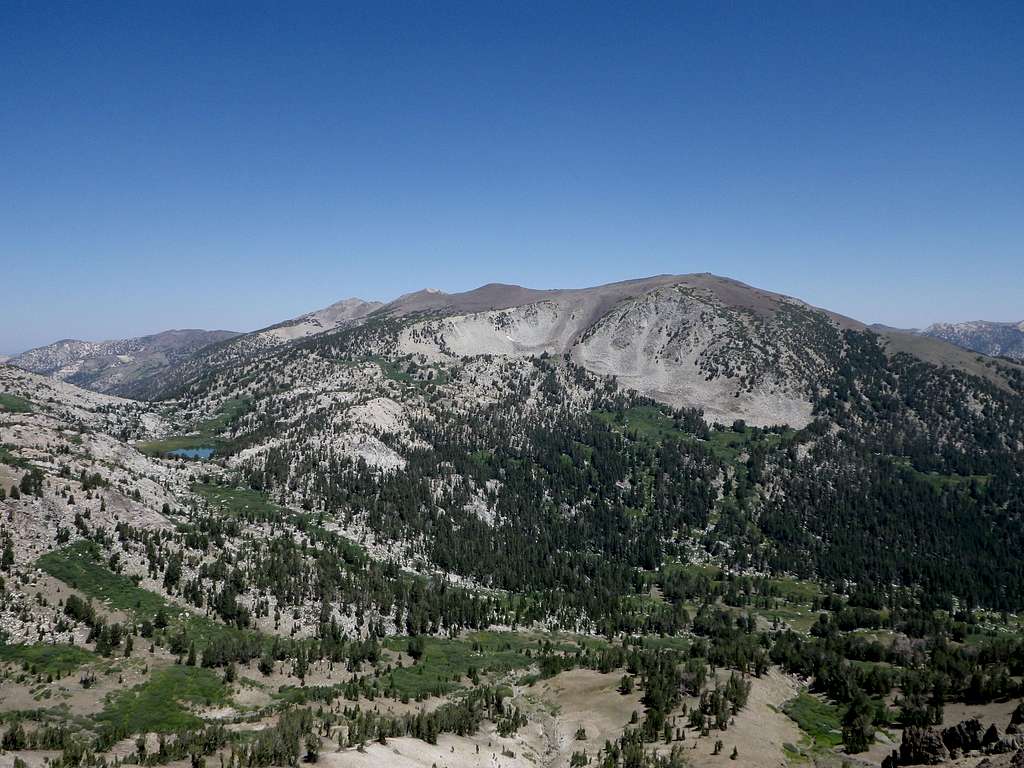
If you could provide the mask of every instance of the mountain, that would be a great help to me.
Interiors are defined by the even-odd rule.
[[[137,378],[127,386],[119,390],[118,394],[141,399],[156,400],[174,396],[187,383],[204,377],[214,370],[234,366],[271,354],[276,350],[318,335],[328,333],[365,322],[372,313],[382,307],[381,302],[369,302],[356,298],[348,298],[326,307],[249,333],[239,334],[206,347],[172,365]]]
[[[734,280],[703,274],[679,276],[665,275],[584,289],[535,291],[513,286],[490,285],[464,294],[433,294],[404,297],[380,310],[380,316],[416,318],[422,313],[440,316],[406,323],[397,337],[397,351],[436,361],[488,354],[513,355],[565,355],[591,373],[615,377],[620,384],[669,405],[701,408],[709,418],[723,420],[741,418],[758,425],[789,423],[803,426],[809,420],[814,382],[835,366],[834,352],[841,329],[863,327],[853,320],[818,310],[796,299],[756,289]]]
[[[1024,652],[1024,366],[913,332],[877,327],[727,278],[698,274],[658,276],[588,288],[540,290],[493,283],[461,294],[419,290],[383,305],[351,300],[266,329],[217,341],[133,383],[150,400],[122,399],[0,363],[0,661],[5,751],[34,765],[44,749],[63,766],[125,757],[134,762],[268,766],[323,761],[345,765],[474,765],[546,766],[761,766],[803,761],[895,766],[949,762],[1009,766],[1023,745]]]
[[[249,333],[227,331],[173,330],[149,336],[104,342],[90,342],[67,339],[11,357],[5,361],[29,371],[56,377],[95,391],[143,399],[152,397],[154,391],[172,371],[186,364],[202,352],[216,356],[250,355],[317,334],[337,329],[364,317],[383,304],[352,298],[337,302],[325,308]]]
[[[919,563],[925,526],[903,541],[929,489],[899,477],[908,467],[922,483],[933,472],[956,488],[973,477],[1002,478],[985,487],[1014,496],[1024,435],[1020,394],[1024,389],[1024,367],[996,358],[984,359],[938,339],[886,329],[877,332],[850,318],[726,278],[701,274],[647,278],[582,289],[537,290],[494,284],[463,293],[424,291],[401,297],[336,329],[247,355],[224,350],[241,347],[238,339],[180,365],[172,393],[186,430],[201,417],[221,425],[217,432],[200,432],[194,445],[213,445],[232,469],[290,504],[344,505],[350,483],[380,485],[382,471],[402,497],[419,493],[416,509],[464,510],[459,526],[504,515],[487,486],[512,470],[501,462],[474,469],[464,457],[513,445],[552,471],[534,452],[552,449],[573,457],[572,442],[593,445],[594,413],[618,414],[622,425],[647,413],[639,428],[704,434],[715,423],[740,435],[760,434],[757,457],[740,460],[763,484],[749,523],[768,538],[737,550],[760,570],[774,567],[846,578],[902,582],[902,568]],[[524,577],[483,572],[491,558],[468,562],[430,536],[425,547],[411,555],[485,582],[509,590]],[[833,535],[852,524],[894,531],[893,560],[864,560],[866,541],[840,557]],[[858,516],[856,524],[806,500],[857,486],[860,495],[828,502]],[[489,528],[473,535],[495,547],[526,547]],[[947,557],[961,532],[951,522],[932,557]],[[417,515],[398,539],[407,541],[438,525]],[[900,509],[882,502],[894,482],[908,495]],[[430,494],[452,483],[469,483],[452,502]],[[931,578],[950,590],[952,573],[969,580],[964,570],[950,567]],[[399,523],[362,519],[379,536]],[[1003,569],[988,558],[1007,543],[1003,540],[984,555],[986,569]],[[765,435],[791,435],[777,443]]]
[[[818,383],[839,365],[839,336],[845,329],[864,330],[864,324],[787,296],[758,289],[731,279],[706,274],[663,275],[580,289],[534,289],[494,282],[459,294],[430,289],[407,294],[385,304],[352,298],[248,334],[226,334],[183,347],[177,354],[157,356],[135,351],[160,345],[145,343],[168,335],[94,345],[84,342],[62,342],[21,355],[10,362],[26,369],[57,376],[98,391],[151,400],[173,396],[213,373],[306,341],[352,328],[377,329],[379,353],[420,356],[425,362],[483,355],[564,355],[591,373],[613,377],[623,386],[671,406],[700,408],[709,419],[727,423],[738,418],[758,427],[779,423],[802,426],[809,422]],[[903,352],[938,365],[951,365],[1005,387],[1004,373],[935,337],[876,327],[892,354]],[[385,339],[383,328],[396,331]]]
[[[592,374],[614,377],[619,384],[670,406],[700,408],[708,419],[728,423],[737,418],[759,426],[783,423],[801,427],[809,422],[820,381],[834,374],[841,362],[841,334],[846,330],[865,330],[863,323],[789,297],[709,274],[658,276],[581,289],[538,290],[493,283],[461,294],[430,289],[406,295],[382,306],[354,300],[332,330],[352,330],[357,338],[373,339],[363,350],[366,354],[414,356],[430,364],[483,355],[513,356],[564,355]],[[179,394],[197,381],[294,340],[331,337],[330,323],[316,324],[303,318],[221,344],[151,379],[146,396],[155,399]],[[979,363],[975,357],[939,340],[929,343],[895,331],[881,332],[893,354],[905,352],[928,362],[955,367],[1007,387],[1001,370]]]
[[[329,508],[349,505],[353,488],[373,488],[413,502],[400,521],[365,509],[354,523],[362,534],[394,539],[400,565],[431,564],[496,588],[517,590],[537,583],[521,571],[496,573],[493,556],[480,549],[473,560],[449,548],[452,542],[471,552],[462,535],[439,533],[438,514],[486,548],[535,551],[516,526],[544,532],[553,524],[542,501],[562,472],[584,471],[579,462],[620,427],[644,435],[689,435],[712,451],[678,459],[702,467],[741,495],[736,519],[699,517],[708,541],[719,540],[732,567],[888,583],[928,583],[929,589],[952,592],[988,571],[1016,583],[1016,558],[1005,549],[1020,531],[994,522],[1018,501],[1024,433],[1024,366],[968,352],[938,339],[890,329],[875,329],[796,299],[709,274],[651,277],[585,289],[536,290],[494,284],[463,293],[424,291],[401,297],[341,327],[245,355],[234,340],[179,367],[172,391],[183,437],[196,430],[191,446],[212,446],[232,470],[289,505]],[[626,507],[647,503],[635,490],[651,467],[620,476],[600,493]],[[544,468],[540,475],[517,479],[540,493],[530,504],[502,494],[521,459]],[[929,518],[936,486],[949,504],[961,504],[960,494],[980,493],[968,517]],[[869,532],[885,530],[892,541],[885,558],[873,553]],[[985,543],[971,557],[957,553],[966,530]],[[970,600],[1000,601],[999,590],[975,585]],[[578,489],[568,505],[590,504],[591,497]],[[465,463],[467,456],[489,455],[483,467]],[[735,539],[742,530],[755,531],[756,542]],[[960,558],[937,571],[923,563],[936,562]],[[652,568],[662,555],[653,555],[642,561]],[[565,468],[555,454],[573,458]]]
[[[1009,385],[1008,373],[1012,379],[1013,373],[1019,366],[1012,361],[986,357],[938,337],[927,335],[916,329],[898,329],[880,325],[871,325],[870,330],[877,334],[883,346],[890,355],[903,353],[930,364],[949,367],[971,375],[981,377],[1004,389]]]
[[[1002,322],[975,321],[959,323],[936,323],[921,331],[925,335],[938,338],[964,348],[987,355],[1005,357],[1017,360],[1024,360],[1024,322]]]
[[[51,376],[100,392],[118,392],[127,390],[135,380],[154,374],[184,360],[209,345],[238,336],[236,332],[185,329],[165,331],[157,334],[120,340],[94,342],[65,339],[43,347],[35,348],[10,358],[7,362],[29,371]]]

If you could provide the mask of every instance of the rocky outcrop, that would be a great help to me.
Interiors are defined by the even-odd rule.
[[[991,740],[986,743],[984,750],[985,754],[998,755],[1005,754],[1024,749],[1024,736],[1020,735],[999,735],[998,730],[993,727],[996,731]]]
[[[993,723],[986,730],[982,738],[982,747],[989,747],[1002,739],[1002,734],[997,726]]]
[[[913,765],[938,765],[970,753],[982,752],[987,755],[1003,755],[1015,753],[1010,763],[998,762],[999,767],[1009,764],[1012,768],[1024,768],[1024,736],[1012,733],[1004,734],[995,723],[985,728],[977,718],[971,718],[938,732],[932,728],[909,727],[904,732],[900,749],[891,753],[882,763],[883,768],[894,768]],[[979,763],[977,768],[995,768],[997,763],[987,758]]]
[[[950,760],[950,753],[943,741],[942,737],[934,728],[909,727],[904,731],[903,738],[898,754],[898,765],[937,765]]]
[[[964,752],[981,749],[984,743],[983,739],[985,735],[982,723],[976,718],[972,718],[942,731],[942,741],[949,751],[954,757]]]

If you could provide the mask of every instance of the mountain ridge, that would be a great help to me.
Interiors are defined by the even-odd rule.
[[[493,282],[459,294],[427,289],[407,294],[379,307],[360,302],[359,311],[334,326],[288,340],[267,341],[267,331],[248,334],[214,346],[145,383],[147,399],[175,396],[214,372],[228,369],[255,355],[274,355],[278,347],[308,343],[353,331],[376,339],[366,353],[416,355],[433,360],[462,356],[567,354],[589,371],[619,378],[623,385],[673,406],[700,407],[717,420],[748,419],[752,424],[805,423],[809,419],[814,377],[834,368],[838,340],[808,356],[801,346],[813,337],[863,329],[863,323],[787,296],[707,273],[688,275],[659,275],[590,287],[540,290]]]
[[[192,329],[171,329],[143,336],[94,342],[67,338],[11,356],[6,362],[26,370],[78,384],[99,392],[115,392],[126,381],[167,368],[207,346],[238,336],[236,331]]]
[[[924,335],[938,338],[966,349],[995,357],[1005,357],[1019,361],[1024,360],[1024,321],[999,322],[982,320],[953,323],[935,323],[920,331]]]
[[[64,364],[66,377],[93,389],[141,399],[165,399],[211,373],[258,356],[274,355],[276,350],[357,328],[387,327],[396,332],[378,351],[394,351],[436,360],[454,356],[566,354],[589,371],[618,378],[621,384],[674,407],[698,407],[717,420],[741,418],[757,424],[791,423],[800,426],[809,420],[814,381],[838,366],[839,335],[846,330],[864,331],[865,323],[788,295],[759,288],[734,279],[707,273],[662,274],[587,287],[539,289],[494,281],[460,293],[426,288],[383,302],[349,298],[258,330],[217,339],[159,365],[119,371],[120,377],[93,377],[80,373],[74,362]],[[1004,374],[942,338],[871,326],[884,337],[890,353],[908,353],[927,362],[953,366],[1007,388]],[[38,372],[55,374],[62,366],[31,366],[16,358],[10,362]]]

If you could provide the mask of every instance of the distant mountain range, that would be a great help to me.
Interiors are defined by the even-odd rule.
[[[6,362],[26,370],[50,376],[99,392],[120,392],[137,380],[154,374],[184,360],[208,345],[238,336],[238,332],[186,329],[165,331],[157,334],[127,339],[96,342],[66,339],[13,356]]]
[[[923,334],[944,340],[970,350],[991,356],[999,356],[1024,361],[1024,322],[1007,322],[973,321],[958,323],[936,323],[923,330]]]
[[[145,397],[147,393],[145,383],[158,379],[165,371],[190,359],[213,346],[241,337],[240,346],[251,352],[275,347],[312,335],[336,329],[382,306],[381,302],[366,302],[359,299],[345,299],[329,306],[251,333],[220,330],[170,330],[148,336],[97,342],[65,339],[12,356],[0,358],[0,362],[5,362],[29,371],[57,378],[94,391],[131,397]]]

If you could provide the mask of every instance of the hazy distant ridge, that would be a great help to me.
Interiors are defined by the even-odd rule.
[[[951,343],[970,350],[992,356],[1001,356],[1024,361],[1024,322],[971,321],[959,323],[936,323],[925,329],[922,333]]]
[[[7,362],[29,371],[50,376],[100,392],[118,392],[125,384],[142,376],[153,374],[191,356],[208,345],[233,338],[240,335],[235,331],[183,329],[172,330],[141,337],[96,342],[66,339],[13,356]]]

